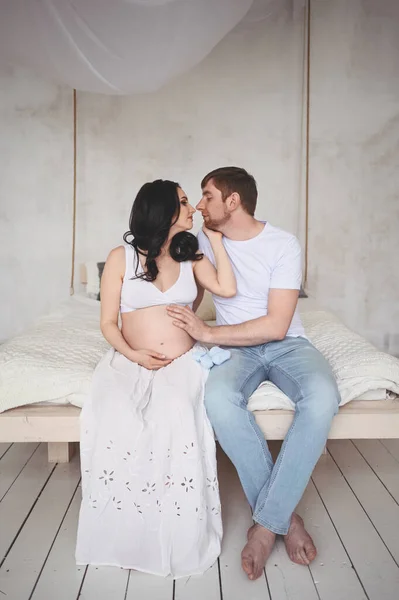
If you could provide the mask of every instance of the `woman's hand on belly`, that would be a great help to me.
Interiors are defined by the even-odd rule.
[[[148,350],[135,350],[133,358],[135,362],[149,370],[157,370],[170,364],[172,360],[165,357],[165,355],[159,353],[154,351]]]

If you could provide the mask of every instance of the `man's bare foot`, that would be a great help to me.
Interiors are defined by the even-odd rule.
[[[242,567],[250,580],[255,580],[259,578],[272,551],[275,542],[276,536],[275,534],[257,523],[248,530],[248,542],[244,548],[241,555],[242,563]]]
[[[293,513],[290,526],[288,533],[284,537],[285,545],[289,558],[295,563],[302,565],[308,565],[316,558],[317,551],[312,539],[304,527],[304,523],[301,517],[295,513]]]

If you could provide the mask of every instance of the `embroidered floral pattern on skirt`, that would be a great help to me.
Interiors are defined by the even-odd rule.
[[[81,457],[83,498],[80,513],[76,554],[77,564],[110,565],[166,576],[180,577],[202,573],[214,563],[220,552],[222,529],[217,478],[214,436],[204,408],[204,388],[208,371],[192,358],[193,349],[159,371],[150,371],[130,361],[111,348],[98,365],[93,376],[92,392],[81,412]]]

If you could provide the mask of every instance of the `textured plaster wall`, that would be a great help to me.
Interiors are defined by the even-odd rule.
[[[199,199],[201,176],[218,165],[242,164],[257,177],[260,194],[258,216],[297,234],[303,244],[303,134],[302,130],[303,52],[303,19],[280,15],[228,35],[201,65],[157,93],[133,97],[109,97],[78,93],[78,194],[77,265],[88,260],[104,260],[110,248],[121,242],[134,196],[143,182],[158,177],[178,179],[194,203]],[[312,1],[309,188],[309,294],[336,313],[350,326],[384,349],[399,354],[399,40],[399,4],[393,0]],[[1,338],[11,335],[68,294],[71,233],[72,155],[71,92],[41,81],[23,71],[2,71],[0,104],[2,172],[0,227],[2,290]]]
[[[58,302],[68,297],[71,247],[72,167],[72,91],[46,82],[24,70],[0,67],[0,303],[0,341],[22,330],[38,316],[55,307]]]
[[[309,289],[323,305],[335,310],[347,324],[376,343],[379,347],[399,355],[399,3],[394,0],[359,0],[326,2],[318,0],[312,2],[310,162],[310,240]]]
[[[133,197],[142,182],[157,177],[178,179],[194,202],[198,199],[200,177],[210,169],[223,164],[239,164],[251,170],[257,178],[260,192],[258,216],[297,234],[304,243],[303,213],[302,94],[303,23],[299,18],[294,22],[284,15],[253,26],[242,32],[230,34],[199,67],[156,94],[129,98],[110,98],[79,94],[79,208],[78,255],[79,261],[104,259],[109,249],[121,241]],[[399,281],[398,272],[399,180],[399,5],[392,0],[337,2],[312,0],[311,34],[309,276],[308,293],[340,316],[347,324],[386,350],[399,354]]]
[[[108,97],[82,93],[78,95],[79,117],[79,169],[78,260],[103,260],[111,248],[120,243],[128,225],[128,217],[135,194],[144,182],[157,178],[167,178],[179,181],[194,204],[200,200],[200,181],[208,171],[218,166],[233,164],[245,167],[257,177],[260,194],[258,216],[297,233],[298,222],[301,152],[303,19],[292,22],[286,14],[228,35],[201,65],[155,94],[130,97]]]

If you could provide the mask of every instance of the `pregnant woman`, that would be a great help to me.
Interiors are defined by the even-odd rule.
[[[230,297],[236,294],[236,281],[219,233],[204,229],[211,243],[216,260],[216,269],[198,250],[197,238],[187,231],[192,228],[194,209],[178,184],[170,181],[157,180],[142,187],[133,203],[128,230],[124,237],[125,244],[112,250],[106,262],[101,283],[101,330],[112,347],[97,366],[93,378],[91,395],[83,407],[81,417],[81,459],[83,495],[79,523],[76,556],[77,564],[108,565],[134,569],[157,575],[179,577],[202,573],[214,563],[220,552],[222,530],[213,433],[204,408],[204,386],[208,372],[196,358],[203,352],[185,331],[176,327],[165,309],[170,304],[192,306],[197,296],[197,284],[220,296]]]

